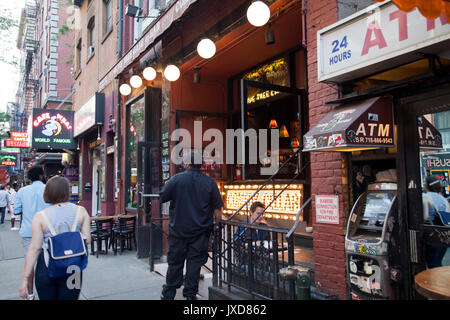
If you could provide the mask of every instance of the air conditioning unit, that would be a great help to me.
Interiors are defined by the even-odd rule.
[[[92,55],[94,52],[94,46],[89,46],[88,49],[88,57]]]

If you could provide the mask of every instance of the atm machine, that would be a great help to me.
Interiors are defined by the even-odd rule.
[[[347,270],[347,279],[352,300],[362,300],[395,299],[391,278],[391,267],[389,254],[394,215],[397,209],[397,184],[390,182],[378,182],[369,185],[368,190],[359,197],[353,207],[348,222],[345,241]]]

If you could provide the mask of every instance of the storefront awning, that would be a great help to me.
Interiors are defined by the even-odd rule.
[[[388,98],[377,97],[341,106],[336,108],[327,114],[324,118],[303,137],[304,147],[303,151],[355,151],[379,148],[386,148],[394,146],[394,133],[393,112],[392,101]]]

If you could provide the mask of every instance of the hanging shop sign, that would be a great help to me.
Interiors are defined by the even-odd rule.
[[[82,106],[79,110],[75,112],[74,119],[74,137],[76,137],[97,125],[104,125],[105,101],[105,97],[104,93],[96,92],[88,101],[85,105]]]
[[[26,148],[30,147],[29,137],[27,132],[18,132],[10,131],[10,138],[9,140],[5,140],[5,147],[22,148]]]
[[[20,153],[20,148],[13,148],[3,147],[1,150],[2,153],[5,153],[16,154]]]
[[[316,222],[318,223],[335,224],[339,224],[339,197],[334,195],[315,195],[316,217]]]
[[[375,4],[319,31],[317,36],[318,56],[318,81],[342,82],[374,73],[416,60],[418,50],[421,54],[430,53],[441,55],[446,55],[450,46],[450,24],[443,15],[434,20],[427,19],[416,8],[409,12],[401,11],[392,2],[388,1],[379,4]]]
[[[303,137],[304,141],[304,147],[303,151],[315,151],[319,150],[338,151],[351,151],[364,150],[378,148],[388,148],[394,146],[394,129],[392,103],[391,99],[377,97],[335,108],[330,112],[314,127]]]
[[[8,154],[0,154],[0,165],[5,166],[15,166],[17,163],[17,157],[16,155]]]
[[[419,142],[419,146],[421,150],[428,149],[436,149],[438,150],[443,149],[442,140],[442,136],[440,132],[424,117],[418,117],[418,128]]]
[[[76,149],[76,144],[73,138],[73,120],[74,112],[69,110],[47,109],[33,109],[32,126],[32,147],[36,149],[50,150],[55,149]]]

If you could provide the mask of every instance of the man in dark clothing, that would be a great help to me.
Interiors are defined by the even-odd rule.
[[[166,276],[166,283],[163,287],[161,299],[168,300],[174,300],[176,289],[181,287],[183,280],[183,267],[186,259],[186,271],[183,294],[188,300],[196,300],[201,267],[207,262],[210,235],[213,227],[213,223],[218,223],[222,215],[223,202],[217,186],[213,179],[204,174],[200,170],[201,165],[194,162],[195,152],[190,155],[190,164],[187,170],[172,177],[166,184],[160,194],[161,203],[171,201],[170,205],[169,234],[168,268]]]

